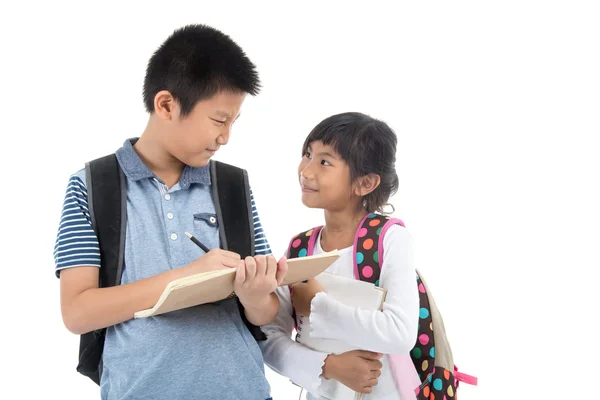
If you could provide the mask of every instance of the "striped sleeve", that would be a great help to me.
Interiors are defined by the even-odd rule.
[[[271,255],[272,252],[264,232],[259,218],[252,191],[250,188],[250,193],[251,199],[253,222],[254,226],[255,244],[255,255]]]
[[[56,276],[60,277],[60,270],[67,268],[82,266],[89,266],[100,267],[100,252],[97,237],[92,227],[87,201],[87,189],[82,179],[77,176],[72,176],[69,181],[63,205],[62,214],[54,250],[55,270]]]

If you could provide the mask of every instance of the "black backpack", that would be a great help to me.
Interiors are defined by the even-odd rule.
[[[124,261],[124,249],[126,229],[126,180],[115,155],[115,153],[86,163],[85,167],[89,209],[92,226],[97,236],[100,248],[101,262],[99,288],[120,285]],[[211,189],[219,224],[221,248],[239,253],[242,258],[255,255],[254,229],[248,178],[245,170],[221,162],[211,161]],[[106,331],[106,327],[81,335],[80,340],[78,372],[92,379],[96,384],[100,384],[101,368],[101,361]],[[245,324],[257,341],[264,341],[266,337],[260,328],[250,323],[245,316],[241,302],[237,300],[240,313]]]

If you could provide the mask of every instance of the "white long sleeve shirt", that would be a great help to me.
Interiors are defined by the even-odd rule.
[[[380,279],[380,287],[388,291],[382,312],[360,309],[344,305],[329,297],[323,292],[317,294],[311,303],[310,327],[303,326],[301,334],[309,334],[313,337],[341,340],[360,349],[387,354],[407,354],[412,348],[416,341],[419,312],[419,300],[415,268],[413,261],[412,237],[404,227],[392,226],[384,236],[384,256]],[[338,382],[321,378],[323,363],[328,354],[315,351],[295,342],[291,337],[294,327],[289,287],[282,287],[276,290],[281,302],[277,319],[271,324],[262,328],[268,339],[261,343],[265,362],[273,369],[308,391],[308,400],[324,400],[328,398],[327,394],[335,391],[335,385],[342,385]],[[364,395],[362,399],[393,400],[400,399],[389,366],[388,357],[384,356],[381,361],[383,365],[381,376],[371,395]],[[327,272],[347,277],[354,278],[353,253],[353,246],[339,250],[340,258],[328,268]],[[320,234],[316,241],[314,254],[319,254],[324,252],[320,245]]]

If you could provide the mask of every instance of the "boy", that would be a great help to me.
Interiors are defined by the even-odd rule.
[[[220,249],[217,216],[211,194],[210,159],[220,147],[228,142],[231,128],[239,114],[245,96],[258,94],[260,84],[255,67],[238,45],[220,31],[201,25],[191,25],[177,30],[162,44],[149,61],[144,82],[144,102],[150,118],[141,138],[128,140],[115,154],[126,177],[127,189],[127,223],[124,262],[121,286],[98,288],[100,257],[98,241],[90,222],[85,172],[81,170],[70,178],[55,250],[56,275],[60,277],[61,307],[64,323],[71,332],[80,334],[108,327],[102,356],[101,397],[106,400],[135,399],[268,399],[270,391],[259,346],[243,322],[235,299],[177,311],[150,318],[132,319],[134,312],[153,307],[169,281],[196,273],[225,268],[237,268],[235,290],[248,321],[258,327],[271,322],[278,313],[279,303],[274,291],[287,271],[285,259],[278,262],[272,257],[252,200],[257,255],[241,260],[238,254]],[[205,254],[183,235],[187,230],[213,250]]]

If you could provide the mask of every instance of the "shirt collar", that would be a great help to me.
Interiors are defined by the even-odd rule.
[[[145,165],[133,147],[139,138],[132,138],[126,140],[121,148],[116,151],[116,156],[123,171],[128,178],[134,181],[138,181],[147,178],[156,178],[155,174]],[[186,165],[179,180],[181,189],[188,189],[192,183],[207,185],[211,185],[210,172],[210,163],[204,167],[198,168]]]

